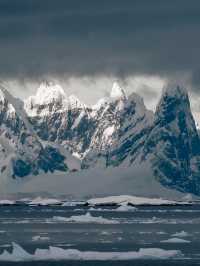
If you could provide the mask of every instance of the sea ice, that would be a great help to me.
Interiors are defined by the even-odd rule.
[[[56,205],[60,205],[61,203],[61,201],[57,199],[44,198],[38,197],[35,199],[33,199],[30,203],[29,201],[29,205],[37,205],[41,206]]]
[[[68,218],[66,217],[59,216],[55,216],[53,217],[53,221],[60,222],[69,222],[86,223],[90,223],[107,224],[115,224],[119,223],[118,221],[110,219],[103,218],[102,216],[97,216],[99,217],[92,216],[89,212],[83,215],[72,216]]]
[[[14,262],[21,261],[32,261],[63,260],[83,260],[87,261],[96,260],[100,261],[113,260],[123,260],[146,259],[162,259],[177,258],[184,257],[180,250],[167,250],[156,248],[142,248],[137,251],[121,252],[113,252],[85,251],[81,251],[74,249],[65,249],[58,247],[53,247],[51,246],[47,249],[37,249],[33,255],[28,253],[21,247],[17,243],[12,243],[13,249],[11,253],[5,250],[0,256],[0,261],[10,261]]]
[[[186,237],[190,235],[186,232],[184,231],[180,231],[182,232],[177,232],[171,236],[175,237]]]
[[[180,202],[162,199],[160,198],[153,198],[139,197],[126,195],[122,195],[120,196],[112,196],[101,198],[96,198],[88,200],[87,203],[92,206],[99,205],[168,205],[185,204],[184,202]]]
[[[171,238],[169,239],[160,241],[163,243],[190,243],[190,241],[188,240],[183,239],[179,238]]]
[[[50,239],[49,237],[37,235],[38,236],[33,236],[32,239],[32,241],[46,241]]]

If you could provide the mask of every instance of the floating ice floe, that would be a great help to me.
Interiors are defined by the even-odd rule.
[[[99,211],[108,212],[113,212],[117,211],[121,212],[132,211],[136,211],[137,209],[136,207],[125,204],[120,205],[119,207],[111,209],[112,208],[99,208],[91,207],[87,210],[92,211],[94,211],[99,212],[97,211],[101,212]],[[80,211],[82,209],[76,209]]]
[[[124,204],[120,206],[116,209],[114,210],[117,211],[123,212],[130,211],[135,211],[138,209],[136,207],[125,204]]]
[[[5,200],[0,200],[0,205],[12,205],[16,204],[16,201],[12,200],[8,200],[4,199]]]
[[[12,246],[11,244],[4,244],[0,245],[1,248],[8,248]]]
[[[122,221],[121,219],[121,223],[126,223],[126,222],[134,224],[200,224],[200,218],[196,218],[192,219],[188,218],[163,218],[155,217],[155,216],[151,218],[141,218],[143,217],[134,218],[134,217],[129,219],[128,221]]]
[[[9,261],[13,262],[22,261],[45,261],[52,260],[56,261],[61,260],[81,260],[90,261],[95,260],[99,261],[114,260],[114,261],[119,260],[123,260],[146,259],[160,259],[179,258],[184,257],[180,250],[167,250],[156,248],[142,248],[137,251],[121,252],[110,252],[88,251],[80,251],[76,249],[65,249],[58,247],[51,247],[51,246],[47,249],[36,249],[35,253],[31,254],[26,251],[16,243],[12,243],[13,249],[11,253],[6,250],[0,255],[0,261]]]
[[[83,201],[66,201],[62,203],[62,206],[65,207],[73,207],[79,205],[84,205],[85,202]]]
[[[190,243],[191,241],[179,238],[171,238],[169,239],[160,241],[163,243]]]
[[[91,199],[87,201],[87,204],[92,206],[109,205],[125,205],[123,204],[130,205],[166,205],[189,204],[186,202],[181,202],[169,200],[158,198],[150,198],[131,196],[126,195],[122,195],[120,196],[112,196],[101,198],[97,198]]]
[[[60,205],[63,203],[60,200],[51,198],[45,198],[37,197],[37,198],[29,202],[29,205],[40,206],[56,205]]]
[[[184,231],[179,231],[181,232],[177,232],[174,234],[171,235],[174,237],[186,237],[190,235],[188,233]]]
[[[108,219],[101,217],[103,216],[97,216],[99,217],[92,216],[89,212],[83,215],[72,216],[68,218],[66,217],[59,216],[55,216],[53,217],[53,221],[58,222],[68,222],[85,223],[90,223],[107,224],[115,224],[120,223],[117,221],[112,219]]]
[[[32,241],[48,241],[50,238],[46,236],[42,236],[38,235],[37,236],[33,236],[32,239]]]

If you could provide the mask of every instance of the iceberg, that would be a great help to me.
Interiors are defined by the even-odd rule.
[[[12,200],[8,200],[4,199],[5,200],[0,200],[0,205],[12,205],[16,204],[16,201]]]
[[[107,219],[102,217],[103,216],[97,216],[99,217],[92,216],[89,212],[83,215],[72,216],[68,218],[66,217],[59,216],[55,216],[53,217],[53,221],[60,222],[68,222],[85,223],[89,223],[106,224],[118,224],[119,222],[115,220],[111,219]]]
[[[51,198],[52,199],[48,198],[44,198],[38,197],[35,199],[33,199],[30,203],[29,201],[29,205],[43,206],[54,205],[60,205],[63,203],[60,200]]]
[[[177,232],[171,236],[175,237],[186,237],[190,235],[186,232],[184,231],[180,231],[182,232]]]
[[[182,251],[176,250],[166,250],[158,248],[142,248],[137,251],[119,252],[111,252],[101,251],[103,252],[95,251],[82,251],[75,249],[64,249],[59,247],[55,247],[51,246],[47,249],[36,249],[35,253],[31,254],[24,250],[22,247],[15,243],[12,243],[13,249],[11,253],[5,250],[0,256],[0,261],[9,261],[13,262],[28,261],[47,261],[52,260],[56,261],[61,260],[77,260],[94,261],[92,260],[102,261],[111,260],[115,261],[119,260],[121,261],[125,260],[144,259],[166,259],[179,258],[183,257]]]
[[[86,204],[91,205],[89,206],[108,205],[136,205],[134,206],[141,205],[171,205],[184,204],[188,204],[188,202],[182,202],[170,200],[168,200],[160,198],[153,198],[141,197],[125,195],[121,195],[119,196],[111,196],[100,198],[95,198],[88,200]]]
[[[171,238],[166,240],[160,241],[163,243],[190,243],[191,241],[179,238]]]

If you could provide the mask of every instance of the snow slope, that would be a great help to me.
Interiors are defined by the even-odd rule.
[[[158,198],[173,200],[181,200],[185,201],[184,198],[185,194],[177,191],[166,188],[156,181],[151,173],[151,169],[146,165],[140,165],[139,168],[122,166],[116,167],[110,167],[105,169],[93,168],[81,171],[64,174],[57,173],[51,174],[45,174],[27,178],[22,180],[14,181],[5,187],[0,187],[0,192],[2,196],[7,191],[7,194],[20,193],[25,194],[27,193],[31,195],[37,196],[44,195],[46,191],[50,195],[58,197],[64,194],[66,198],[80,200],[98,197],[103,197],[113,195],[117,196],[122,195],[131,195],[143,197]]]

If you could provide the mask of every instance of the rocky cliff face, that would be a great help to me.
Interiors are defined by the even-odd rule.
[[[187,92],[185,89],[177,86],[173,88],[166,88],[157,107],[152,128],[143,146],[142,151],[141,160],[149,160],[151,161],[155,176],[162,184],[169,187],[173,187],[179,190],[190,192],[196,194],[200,194],[199,186],[200,180],[200,141],[193,117],[191,113],[189,100]]]

